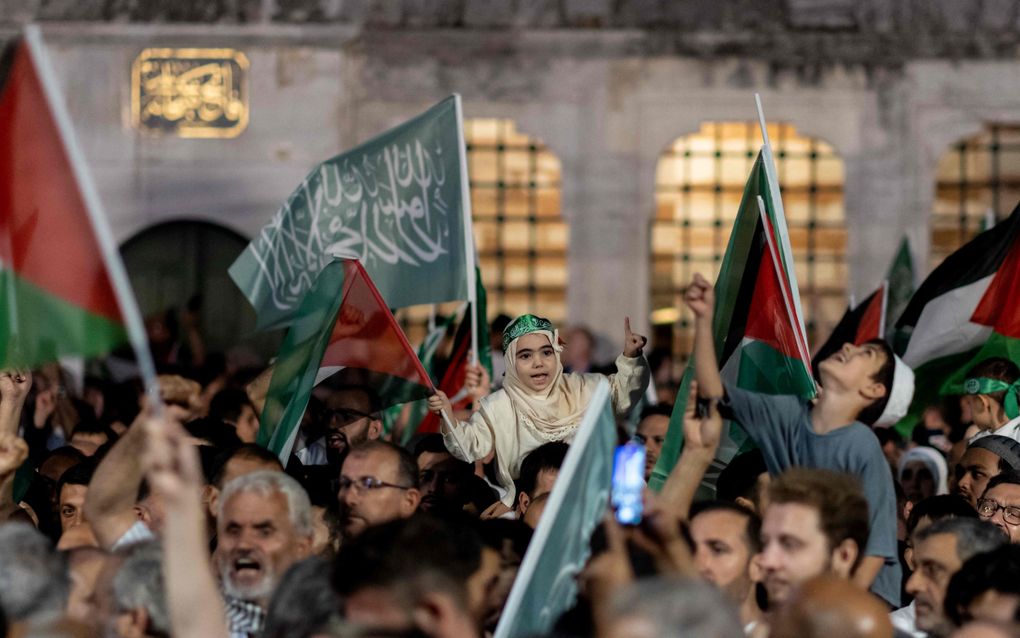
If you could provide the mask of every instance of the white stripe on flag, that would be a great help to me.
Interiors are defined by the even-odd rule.
[[[913,330],[907,349],[902,358],[905,363],[914,368],[936,358],[962,353],[980,346],[987,341],[992,332],[991,327],[973,323],[969,320],[993,278],[993,274],[971,284],[953,289],[930,301],[926,304]]]
[[[317,372],[316,377],[314,382],[314,386],[317,386],[325,380],[343,370],[347,366],[322,366]]]

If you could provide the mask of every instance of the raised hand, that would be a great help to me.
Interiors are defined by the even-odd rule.
[[[692,451],[697,451],[714,457],[720,442],[723,424],[723,420],[717,409],[717,400],[713,399],[709,400],[709,408],[707,414],[699,416],[697,412],[697,382],[692,380],[689,395],[684,415],[684,446]]]
[[[465,386],[475,402],[491,393],[491,380],[488,371],[480,364],[469,365],[466,367]]]
[[[636,357],[641,355],[644,347],[648,341],[645,336],[632,332],[629,317],[625,318],[624,356],[631,357]]]
[[[16,435],[11,433],[0,434],[0,477],[5,477],[16,471],[24,462],[27,458],[29,452],[27,443],[22,439]]]
[[[20,370],[5,370],[0,373],[0,400],[4,403],[10,402],[20,407],[24,402],[28,394],[32,384],[32,377],[31,372]]]
[[[714,291],[710,282],[699,273],[695,273],[684,295],[685,302],[697,318],[711,318],[714,304]]]
[[[446,394],[442,391],[437,389],[435,393],[428,397],[427,403],[429,411],[441,416],[444,411],[452,417],[454,413],[452,406]]]

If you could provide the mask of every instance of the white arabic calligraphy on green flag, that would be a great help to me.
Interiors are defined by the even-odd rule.
[[[470,259],[470,204],[466,200],[466,164],[459,96],[451,96],[417,117],[353,149],[316,166],[230,268],[230,275],[257,311],[259,330],[289,326],[304,296],[323,267],[337,257],[360,260],[390,308],[468,299]]]
[[[575,438],[568,451],[538,526],[526,553],[494,635],[495,638],[519,638],[544,634],[551,630],[560,615],[572,607],[577,595],[576,578],[588,560],[592,533],[606,511],[612,478],[613,459],[616,440],[616,424],[609,397],[609,383],[603,379],[597,386]]]

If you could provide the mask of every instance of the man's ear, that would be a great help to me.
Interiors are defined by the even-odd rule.
[[[209,492],[203,492],[203,496],[207,498],[208,509],[210,516],[214,519],[218,519],[218,503],[220,492],[218,488],[212,485],[208,485],[203,489]]]
[[[754,504],[751,500],[742,496],[738,496],[735,500],[736,504],[744,507],[753,512],[757,512],[757,509]]]
[[[871,401],[875,401],[887,395],[887,389],[884,383],[878,382],[872,382],[862,387],[860,391],[863,396]]]
[[[416,603],[413,613],[413,620],[416,627],[421,633],[430,636],[454,635],[464,631],[463,627],[458,628],[456,624],[459,617],[462,616],[453,600],[449,595],[439,591],[430,591],[423,594]]]
[[[409,516],[417,510],[421,500],[421,492],[415,488],[410,488],[405,490],[404,491],[404,498],[403,505],[405,505],[405,515]]]
[[[368,440],[376,440],[380,438],[383,428],[381,420],[377,419],[371,419],[368,426],[367,435]]]
[[[906,564],[911,571],[916,571],[914,563],[914,553],[912,547],[906,547],[904,550],[904,560]]]
[[[832,571],[837,575],[844,578],[849,578],[851,575],[859,554],[859,549],[856,542],[850,539],[844,539],[833,549],[831,557],[832,567]]]
[[[531,500],[527,493],[522,491],[518,496],[517,507],[518,518],[524,519],[523,517],[530,505]]]

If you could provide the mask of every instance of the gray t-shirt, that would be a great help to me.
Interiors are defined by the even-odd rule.
[[[725,383],[726,397],[719,407],[723,416],[737,422],[760,448],[769,472],[774,475],[794,466],[825,469],[843,472],[859,477],[870,511],[870,533],[864,555],[882,557],[886,561],[871,588],[872,592],[886,600],[895,607],[899,607],[902,575],[897,553],[897,535],[896,500],[892,474],[877,438],[868,426],[856,421],[825,434],[817,434],[812,427],[809,404],[795,396],[775,396],[749,392]]]

